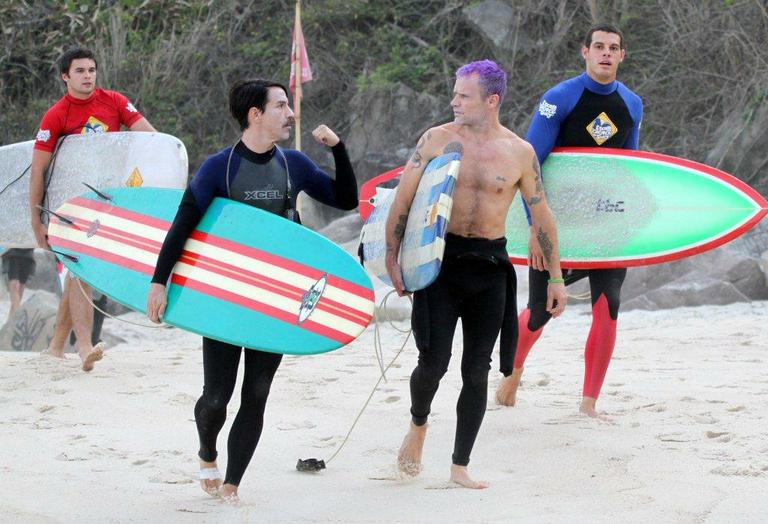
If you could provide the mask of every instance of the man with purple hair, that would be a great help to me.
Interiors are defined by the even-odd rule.
[[[410,378],[412,420],[398,456],[398,466],[405,475],[416,476],[421,468],[421,458],[431,404],[450,360],[454,333],[458,319],[462,318],[463,352],[461,365],[462,387],[457,404],[457,424],[450,479],[462,486],[476,489],[488,487],[488,483],[473,480],[466,469],[486,408],[488,375],[493,347],[501,331],[501,372],[511,374],[515,346],[517,341],[515,276],[506,251],[505,217],[518,187],[528,203],[551,274],[547,310],[555,317],[562,313],[566,303],[565,290],[561,279],[555,222],[544,195],[538,161],[530,145],[499,123],[499,108],[506,91],[506,73],[492,61],[484,60],[465,65],[458,69],[451,104],[455,121],[426,130],[406,165],[386,225],[387,271],[399,295],[405,294],[398,256],[413,198],[427,163],[435,157],[450,152],[461,153],[461,164],[453,199],[452,215],[448,228],[442,267],[437,279],[428,287],[414,293],[412,327],[419,352],[418,363]]]

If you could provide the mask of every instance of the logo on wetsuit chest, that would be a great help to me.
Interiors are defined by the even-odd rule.
[[[284,198],[282,192],[278,189],[274,189],[274,186],[270,185],[263,189],[255,190],[251,191],[245,190],[244,193],[245,194],[244,199],[245,201],[254,200],[281,200]]]
[[[303,294],[299,310],[298,319],[299,324],[303,323],[311,314],[317,306],[325,290],[327,281],[327,275],[324,275],[319,279]]]
[[[599,199],[597,205],[596,212],[614,212],[621,213],[625,212],[624,201],[619,201],[613,202],[609,199]]]
[[[592,137],[598,145],[601,145],[617,133],[618,129],[605,112],[603,112],[585,127],[587,131]]]

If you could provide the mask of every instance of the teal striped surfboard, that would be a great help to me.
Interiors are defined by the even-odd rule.
[[[284,354],[309,354],[326,352],[348,344],[365,330],[373,315],[374,297],[371,281],[357,261],[338,246],[310,230],[270,213],[228,199],[216,198],[187,242],[171,276],[164,322],[202,335],[240,346]],[[69,200],[57,210],[58,215],[70,220],[71,225],[56,217],[52,218],[49,230],[49,242],[67,268],[98,290],[134,310],[145,312],[148,288],[161,245],[174,217],[183,193],[178,190],[143,188],[116,188],[104,190],[112,198],[108,202],[90,193]]]

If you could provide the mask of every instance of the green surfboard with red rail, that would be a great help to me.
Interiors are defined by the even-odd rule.
[[[746,232],[768,214],[768,201],[754,189],[734,176],[704,164],[663,154],[612,148],[555,148],[542,166],[545,193],[557,223],[561,263],[564,268],[604,268],[648,265],[676,260],[718,247]],[[529,230],[519,192],[510,208],[506,223],[507,248],[511,260],[517,264],[527,264]],[[370,180],[361,187],[360,213],[363,218],[377,205],[377,188],[389,185],[402,173],[402,168],[396,168]]]

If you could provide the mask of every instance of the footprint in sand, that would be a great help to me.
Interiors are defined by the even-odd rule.
[[[385,399],[384,400],[385,403],[392,403],[397,402],[399,401],[401,397],[397,396],[390,396]]]
[[[710,413],[703,413],[694,415],[693,419],[698,423],[703,424],[714,424],[719,422],[717,418],[712,417]]]
[[[299,423],[291,422],[287,422],[281,423],[277,425],[277,429],[284,431],[291,431],[301,429],[311,429],[316,427],[316,425],[310,421],[305,421]]]
[[[719,442],[726,443],[732,441],[732,437],[729,432],[721,431],[708,431],[704,434],[710,439],[714,439]]]
[[[38,408],[38,412],[43,413],[51,411],[55,409],[55,406],[49,405],[43,405]]]
[[[735,406],[728,408],[727,409],[728,412],[740,412],[745,410],[746,409],[745,406],[741,405],[736,405],[738,406]]]
[[[693,439],[687,436],[682,433],[668,433],[666,434],[660,434],[656,435],[656,438],[663,442],[691,442]]]

